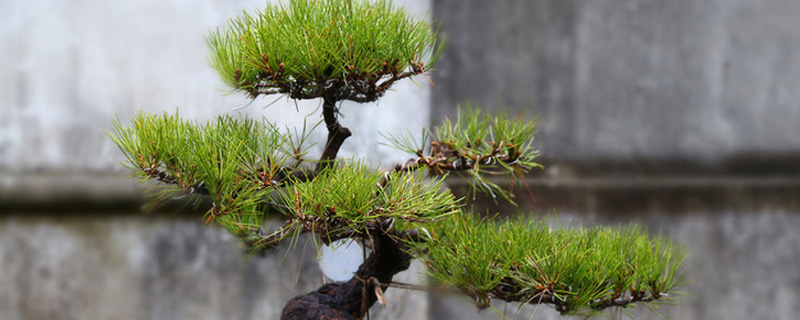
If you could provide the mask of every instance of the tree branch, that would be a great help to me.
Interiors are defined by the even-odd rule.
[[[337,110],[335,105],[337,101],[332,95],[327,95],[324,97],[323,112],[323,116],[328,132],[327,141],[319,162],[316,168],[317,172],[331,165],[336,158],[339,150],[344,141],[351,136],[350,130],[339,123],[336,114]]]
[[[524,286],[511,279],[502,279],[499,285],[490,291],[491,296],[509,302],[523,302],[531,304],[550,304],[554,306],[557,311],[563,315],[575,310],[569,300],[564,296],[556,294],[556,290],[550,287],[546,287],[536,291],[532,296],[520,294]],[[629,295],[624,298],[615,296],[603,299],[598,299],[591,301],[589,307],[594,310],[602,310],[609,307],[624,307],[639,302],[651,302],[659,299],[667,295],[659,293],[654,294],[643,291],[630,290]],[[483,301],[477,297],[470,295],[479,303],[487,303],[490,301]],[[479,305],[479,307],[488,307],[488,305]]]

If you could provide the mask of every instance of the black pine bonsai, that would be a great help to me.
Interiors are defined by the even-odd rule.
[[[240,15],[207,37],[213,64],[228,85],[252,97],[282,93],[294,99],[323,99],[322,116],[328,136],[319,160],[308,159],[304,143],[309,135],[283,132],[267,121],[239,120],[224,116],[203,126],[172,115],[138,115],[129,128],[117,122],[111,136],[128,159],[126,163],[142,180],[158,180],[164,198],[182,192],[212,200],[203,221],[220,226],[236,236],[251,252],[262,252],[306,232],[327,244],[344,238],[368,241],[372,253],[348,282],[328,284],[288,302],[283,312],[283,319],[361,319],[391,284],[394,275],[408,268],[411,259],[422,259],[431,276],[473,298],[480,308],[489,306],[492,297],[508,301],[553,305],[562,314],[594,314],[608,307],[664,302],[685,277],[680,267],[684,254],[664,238],[652,238],[637,228],[550,229],[543,220],[503,220],[475,218],[442,184],[442,179],[451,173],[463,176],[478,190],[512,201],[513,195],[485,177],[497,174],[518,181],[527,171],[540,165],[533,161],[539,153],[531,147],[536,122],[504,115],[492,116],[471,107],[461,111],[455,121],[446,121],[426,134],[418,144],[406,137],[388,134],[391,143],[414,156],[385,173],[361,163],[337,160],[338,149],[352,133],[338,122],[337,101],[369,102],[377,100],[397,81],[431,71],[444,45],[428,24],[414,19],[387,1],[341,0],[290,0],[286,5],[268,5],[264,10]],[[281,227],[267,226],[267,215],[284,215],[287,220]]]

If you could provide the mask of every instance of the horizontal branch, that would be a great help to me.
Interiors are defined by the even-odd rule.
[[[446,171],[467,171],[476,169],[481,164],[486,165],[490,165],[497,161],[505,162],[505,164],[513,166],[517,160],[516,158],[504,156],[499,158],[495,153],[485,156],[480,156],[475,159],[470,159],[464,156],[450,157],[445,157],[419,156],[408,160],[400,164],[395,165],[392,170],[394,172],[409,172],[424,167],[430,168],[436,174]],[[382,181],[381,185],[385,185],[385,181]],[[388,174],[385,178],[388,179]]]
[[[282,168],[277,170],[279,174],[275,175],[274,179],[268,179],[262,175],[263,170],[259,169],[256,173],[251,176],[250,179],[261,182],[261,188],[272,187],[288,187],[295,183],[307,182],[312,180],[319,174],[314,170],[299,168],[290,169],[288,168]],[[209,195],[209,191],[205,186],[205,181],[197,181],[189,183],[179,178],[164,171],[154,168],[147,168],[142,171],[152,179],[160,182],[166,184],[179,186],[185,193],[190,194]]]
[[[490,291],[492,296],[501,300],[508,302],[523,302],[531,304],[549,304],[554,306],[557,311],[563,315],[575,310],[565,295],[561,297],[553,291],[549,289],[540,290],[531,295],[524,298],[517,292],[508,292],[509,284],[502,284]],[[657,295],[648,295],[643,291],[635,291],[625,298],[618,298],[596,299],[588,303],[589,307],[593,310],[599,311],[611,307],[625,307],[635,303],[644,302],[652,302],[668,295],[660,293]]]
[[[242,85],[251,97],[255,98],[259,95],[282,94],[287,94],[291,99],[304,100],[330,97],[336,101],[348,100],[360,103],[372,102],[378,100],[391,86],[395,81],[409,77],[414,74],[407,72],[392,76],[380,82],[378,82],[381,77],[364,79],[358,79],[354,78],[346,79],[335,78],[322,81],[274,80],[266,80],[256,83]]]

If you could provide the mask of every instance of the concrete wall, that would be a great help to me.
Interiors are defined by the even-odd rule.
[[[314,244],[304,236],[292,250],[285,246],[266,257],[247,257],[234,239],[222,230],[206,228],[193,217],[149,217],[145,219],[135,212],[105,212],[100,216],[83,212],[65,216],[32,216],[24,212],[7,212],[0,221],[0,263],[4,272],[0,277],[0,320],[59,319],[278,319],[285,303],[296,295],[314,290],[322,284],[322,275],[316,261]],[[392,304],[386,308],[376,308],[375,319],[419,319],[425,317],[426,300],[407,291],[389,290],[386,297]],[[415,266],[399,279],[406,281],[418,281],[419,266]]]
[[[795,267],[800,261],[800,237],[796,231],[800,220],[800,80],[798,50],[800,40],[800,2],[789,0],[680,1],[634,0],[574,1],[570,0],[502,1],[435,0],[434,13],[450,40],[434,78],[437,85],[433,93],[434,119],[454,114],[457,104],[468,100],[490,110],[505,109],[541,117],[537,144],[542,151],[545,169],[526,179],[528,190],[518,191],[520,207],[502,206],[501,212],[542,215],[558,212],[559,218],[574,224],[612,224],[637,222],[690,248],[687,265],[692,267],[691,283],[683,289],[689,294],[679,305],[663,311],[667,319],[793,319],[800,305],[800,277]],[[451,305],[433,303],[434,315],[459,314],[466,320],[480,317]],[[475,202],[477,211],[495,210],[491,199],[479,199]],[[520,319],[534,312],[530,307],[517,314]],[[653,317],[638,310],[635,318]]]
[[[490,108],[507,108],[526,111],[529,116],[541,115],[540,145],[546,156],[559,159],[640,159],[663,158],[713,162],[740,155],[797,154],[800,148],[800,61],[795,53],[800,49],[800,3],[792,0],[674,1],[626,0],[575,1],[571,0],[504,1],[475,1],[441,0],[435,2],[434,12],[451,41],[436,75],[434,105],[438,117],[452,113],[453,105],[468,100]]]
[[[690,248],[691,283],[685,289],[690,296],[662,312],[669,319],[793,319],[800,309],[800,279],[795,267],[800,259],[800,151],[800,61],[794,54],[800,46],[800,3],[793,0],[666,1],[648,0],[497,0],[408,0],[400,2],[417,15],[431,11],[450,40],[430,89],[424,81],[399,83],[378,105],[343,105],[344,123],[356,133],[342,148],[346,156],[366,154],[369,161],[392,164],[407,157],[378,144],[378,132],[419,132],[419,128],[455,112],[455,104],[469,100],[489,109],[507,108],[541,118],[537,146],[542,149],[547,169],[530,176],[518,198],[519,208],[501,205],[501,212],[544,215],[555,211],[569,224],[588,225],[637,222]],[[290,125],[319,120],[316,101],[294,102],[267,98],[250,103],[239,95],[224,95],[226,89],[206,62],[202,34],[244,9],[257,8],[263,1],[136,1],[131,2],[34,0],[0,2],[0,168],[0,271],[0,319],[274,319],[285,301],[323,283],[311,247],[249,260],[224,231],[202,227],[196,214],[140,213],[141,191],[119,164],[121,157],[104,133],[116,115],[125,121],[138,111],[174,111],[202,121],[223,113],[272,119]],[[479,313],[464,299],[390,289],[389,308],[375,307],[375,319],[499,319],[491,309]],[[558,319],[551,309],[498,304],[497,311],[513,319]],[[496,206],[489,199],[473,200],[478,210]],[[636,318],[656,319],[646,308],[635,309]],[[405,274],[403,281],[421,282],[415,271]],[[453,190],[464,195],[463,186],[453,180]]]

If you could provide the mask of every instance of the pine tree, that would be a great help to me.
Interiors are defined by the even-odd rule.
[[[674,289],[686,279],[681,266],[685,252],[662,237],[652,237],[637,227],[552,228],[542,219],[478,218],[442,184],[450,174],[467,179],[474,190],[513,202],[513,194],[486,177],[499,175],[518,183],[527,171],[541,166],[534,161],[538,153],[532,146],[536,122],[520,116],[492,115],[473,107],[462,108],[454,121],[447,120],[424,134],[420,142],[403,135],[386,135],[392,145],[411,154],[410,159],[385,172],[361,162],[337,159],[338,150],[352,132],[339,123],[337,105],[339,101],[376,102],[397,81],[419,75],[427,77],[444,47],[442,39],[425,21],[418,21],[386,1],[344,0],[291,0],[285,5],[269,5],[261,11],[243,13],[207,36],[212,63],[227,85],[252,97],[279,93],[294,99],[321,99],[326,141],[320,159],[307,158],[308,130],[285,132],[269,121],[238,120],[226,115],[202,125],[171,114],[138,114],[128,127],[116,121],[111,136],[127,158],[126,163],[140,179],[158,181],[161,200],[181,193],[211,199],[203,222],[225,228],[254,253],[267,251],[279,244],[307,233],[325,244],[348,238],[368,242],[371,253],[349,282],[327,284],[314,292],[293,298],[283,310],[283,319],[361,319],[391,284],[394,275],[408,268],[411,259],[421,259],[432,277],[472,298],[479,307],[488,307],[492,298],[524,303],[553,305],[561,314],[594,315],[606,308],[644,303],[651,307],[674,299]],[[267,225],[269,215],[286,217],[282,226]]]

